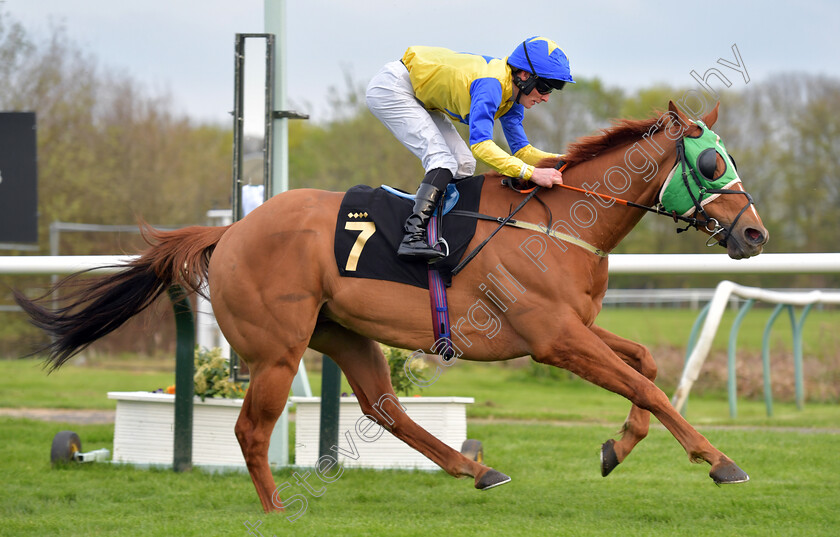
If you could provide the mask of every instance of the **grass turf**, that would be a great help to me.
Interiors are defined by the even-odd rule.
[[[0,535],[18,536],[65,535],[122,535],[239,536],[256,527],[262,535],[456,535],[595,535],[797,536],[833,534],[840,525],[836,494],[840,487],[840,464],[835,456],[838,434],[793,432],[786,430],[703,430],[707,437],[742,465],[753,477],[748,484],[715,487],[707,476],[708,465],[689,465],[682,450],[667,432],[657,427],[608,478],[599,477],[597,448],[613,431],[600,425],[470,424],[469,436],[483,440],[487,464],[511,475],[513,482],[483,493],[473,489],[471,480],[456,480],[440,472],[346,470],[337,481],[324,485],[311,476],[309,482],[320,487],[318,498],[293,483],[292,468],[276,472],[276,483],[292,482],[286,497],[299,493],[306,501],[305,511],[293,523],[287,518],[304,503],[289,504],[289,513],[263,514],[248,475],[236,473],[213,475],[197,471],[179,474],[166,470],[141,470],[105,463],[50,468],[48,450],[54,433],[69,426],[0,417],[4,458],[0,463],[0,512],[3,520]],[[73,426],[87,450],[111,446],[113,426]]]
[[[197,471],[179,475],[167,470],[142,470],[104,463],[50,468],[49,447],[55,433],[66,428],[80,433],[84,449],[113,448],[113,426],[45,423],[0,417],[0,519],[0,536],[71,535],[250,535],[405,535],[727,535],[763,536],[832,535],[840,528],[838,497],[840,469],[835,454],[840,411],[836,404],[809,404],[800,412],[788,403],[775,402],[773,418],[766,418],[762,401],[739,400],[739,419],[729,420],[725,395],[711,394],[691,398],[686,416],[717,446],[739,463],[752,477],[750,484],[715,487],[707,476],[708,465],[688,465],[684,452],[669,433],[656,425],[628,459],[606,479],[599,477],[598,446],[617,431],[629,408],[629,402],[564,374],[536,375],[526,367],[458,362],[422,395],[471,395],[469,436],[484,442],[486,463],[512,476],[513,482],[488,492],[474,491],[471,481],[454,479],[440,472],[347,470],[317,498],[293,483],[293,468],[276,472],[276,483],[292,482],[289,493],[306,499],[306,512],[294,522],[287,521],[288,514],[263,514],[250,480],[245,474],[212,475]],[[72,365],[47,377],[34,361],[0,361],[0,406],[108,409],[115,404],[104,396],[107,391],[153,390],[174,383],[174,363],[132,371]],[[650,318],[633,311],[614,310],[602,316],[601,325],[649,345],[659,345],[674,337],[684,346],[693,316],[687,313],[670,328],[651,330]],[[806,352],[832,356],[838,321],[834,312],[814,312],[806,325]],[[320,376],[310,373],[312,388],[318,392]],[[759,324],[743,333],[759,334],[764,325]],[[755,336],[746,336],[744,346],[755,346]],[[787,329],[777,330],[785,346]]]

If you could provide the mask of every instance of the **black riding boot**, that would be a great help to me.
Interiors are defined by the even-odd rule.
[[[418,188],[412,214],[407,219],[404,225],[405,235],[398,249],[397,253],[399,258],[406,261],[422,261],[431,262],[444,256],[444,253],[429,246],[427,239],[427,226],[441,196],[442,190],[424,180]]]

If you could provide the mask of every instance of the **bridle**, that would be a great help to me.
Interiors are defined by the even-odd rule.
[[[717,244],[726,247],[727,241],[740,218],[744,213],[754,202],[750,194],[743,190],[707,188],[697,175],[700,174],[712,181],[716,162],[716,156],[713,164],[708,164],[709,158],[704,162],[700,162],[708,153],[704,152],[698,157],[697,162],[693,167],[688,161],[685,152],[684,136],[676,142],[677,162],[676,167],[682,167],[681,179],[691,199],[695,209],[694,215],[700,214],[702,220],[692,217],[684,218],[689,224],[685,229],[677,229],[678,233],[684,231],[690,227],[697,229],[702,225],[711,235],[705,246],[713,246]],[[707,194],[712,195],[716,194],[725,195],[744,195],[747,201],[728,228],[720,224],[717,220],[706,213],[702,202]],[[699,200],[690,187],[689,175],[698,188],[699,194]],[[676,211],[672,215],[677,220]],[[730,161],[734,167],[734,162],[730,157]],[[715,239],[720,233],[721,237]],[[657,195],[658,200],[661,195]]]
[[[675,175],[678,168],[681,168],[680,179],[690,197],[694,210],[690,216],[666,209],[661,202],[663,191],[666,187],[667,180],[661,185],[655,199],[661,201],[653,206],[648,206],[616,197],[565,184],[560,184],[555,186],[580,193],[596,196],[625,206],[639,209],[671,218],[677,223],[681,221],[687,224],[685,228],[677,228],[676,232],[680,233],[692,228],[706,230],[711,236],[706,242],[706,246],[720,245],[726,247],[727,241],[740,218],[748,208],[754,204],[752,197],[746,191],[723,188],[708,188],[698,176],[702,176],[709,182],[714,181],[718,152],[712,147],[703,150],[697,158],[695,164],[690,163],[686,155],[685,144],[686,133],[676,143],[676,163],[669,177]],[[464,258],[451,272],[453,276],[463,269],[500,230],[508,225],[541,231],[552,234],[552,220],[550,208],[535,195],[542,189],[536,185],[526,189],[520,188],[524,182],[518,179],[506,177],[501,180],[503,184],[527,196],[505,217],[496,217],[468,211],[452,210],[450,214],[497,222],[499,226]],[[729,194],[745,195],[747,201],[728,228],[706,213],[704,206],[707,195],[726,195]],[[536,198],[546,208],[549,222],[547,226],[538,226],[525,222],[513,220],[513,216],[519,212],[532,198]],[[567,234],[553,233],[562,240],[573,243],[603,257],[609,253]],[[563,171],[567,164],[561,159],[554,168]],[[725,150],[722,157],[729,160],[735,168],[734,161]],[[698,190],[697,196],[692,190],[689,176]]]
[[[630,207],[641,209],[655,214],[670,217],[675,222],[684,222],[686,227],[676,229],[678,234],[691,228],[704,230],[711,234],[705,245],[710,247],[719,244],[725,248],[732,231],[743,214],[754,202],[750,194],[742,190],[719,188],[710,188],[703,183],[701,176],[712,182],[716,165],[716,157],[710,160],[708,156],[718,154],[711,148],[704,151],[692,166],[685,155],[685,133],[676,143],[676,158],[673,175],[681,168],[680,178],[694,206],[694,211],[691,216],[678,214],[676,210],[666,210],[660,202],[652,207],[612,196],[564,184],[555,186],[585,194],[592,195]],[[727,228],[706,213],[703,202],[708,195],[734,195],[744,195],[747,201],[735,218]],[[508,182],[507,178],[502,181],[512,188],[526,194],[540,188],[536,186],[526,189],[517,189],[515,180]],[[565,168],[566,164],[562,159],[554,168],[561,170]],[[654,199],[661,199],[661,193],[665,185],[664,181]],[[697,196],[690,187],[689,177],[698,190]],[[734,161],[728,154],[722,158],[728,157],[734,168]]]

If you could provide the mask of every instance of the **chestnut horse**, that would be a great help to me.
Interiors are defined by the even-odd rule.
[[[215,315],[225,337],[250,368],[251,381],[234,430],[264,510],[282,509],[267,457],[270,434],[286,404],[292,382],[307,346],[331,357],[342,368],[365,414],[455,477],[471,476],[478,490],[509,482],[508,476],[462,455],[414,423],[404,412],[382,412],[383,403],[394,398],[388,365],[377,342],[404,349],[437,350],[432,332],[428,293],[420,288],[398,283],[340,276],[334,255],[334,231],[343,194],[301,188],[274,197],[235,224],[224,227],[191,227],[175,231],[145,230],[151,246],[122,272],[80,282],[64,308],[52,311],[18,294],[17,299],[36,324],[53,335],[48,362],[54,370],[93,341],[118,327],[177,282],[197,291],[207,281]],[[672,433],[693,462],[707,461],[715,483],[738,483],[749,476],[689,424],[654,383],[657,368],[648,349],[594,325],[607,287],[609,253],[645,214],[638,206],[655,206],[665,180],[681,181],[674,165],[686,161],[681,142],[706,130],[669,104],[669,111],[646,121],[627,121],[569,146],[563,178],[566,185],[589,191],[584,193],[558,187],[538,192],[542,204],[531,201],[516,216],[517,221],[536,223],[535,231],[504,227],[454,279],[448,295],[458,359],[494,362],[529,355],[537,362],[562,368],[633,402],[618,439],[610,439],[601,447],[602,474],[606,476],[647,435],[651,413]],[[732,259],[758,255],[769,235],[738,180],[727,190],[709,190],[715,194],[684,214],[726,248]],[[484,181],[479,212],[502,217],[523,198],[490,174]],[[726,151],[716,150],[703,173],[717,177],[730,165]],[[480,220],[469,250],[496,229],[497,223]],[[702,119],[709,128],[717,118],[718,106]],[[697,177],[698,163],[688,162],[688,177]],[[632,203],[616,203],[614,193]]]

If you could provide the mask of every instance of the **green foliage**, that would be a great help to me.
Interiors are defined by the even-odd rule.
[[[381,345],[386,358],[389,364],[390,372],[390,379],[396,394],[409,395],[416,389],[423,389],[407,376],[405,371],[406,361],[411,357],[411,353],[403,349],[399,349]],[[417,381],[422,382],[426,380],[424,370],[427,366],[423,360],[415,360],[410,364],[412,373]]]
[[[349,82],[346,95],[337,95],[332,103],[334,120],[322,125],[300,122],[291,122],[289,130],[289,162],[291,187],[311,187],[343,192],[356,184],[366,184],[374,186],[385,184],[413,192],[422,179],[424,174],[420,161],[398,142],[382,123],[369,112],[364,102],[362,89]]]
[[[217,347],[211,350],[207,350],[196,346],[195,355],[194,394],[200,397],[202,401],[207,397],[238,398],[244,397],[244,391],[241,383],[231,381],[229,362],[222,356],[221,349]]]
[[[621,102],[620,117],[624,118],[641,119],[650,117],[655,114],[667,110],[668,101],[672,99],[676,101],[685,91],[685,89],[679,89],[664,85],[655,85],[650,87],[640,89],[634,94],[629,96]]]
[[[541,149],[559,153],[563,153],[568,145],[583,136],[594,134],[597,130],[608,126],[611,120],[620,116],[620,107],[624,96],[623,91],[617,88],[606,88],[599,79],[579,78],[572,91],[566,90],[552,94],[548,102],[525,114],[524,127],[532,144]],[[500,130],[496,141],[502,147],[508,147]]]

